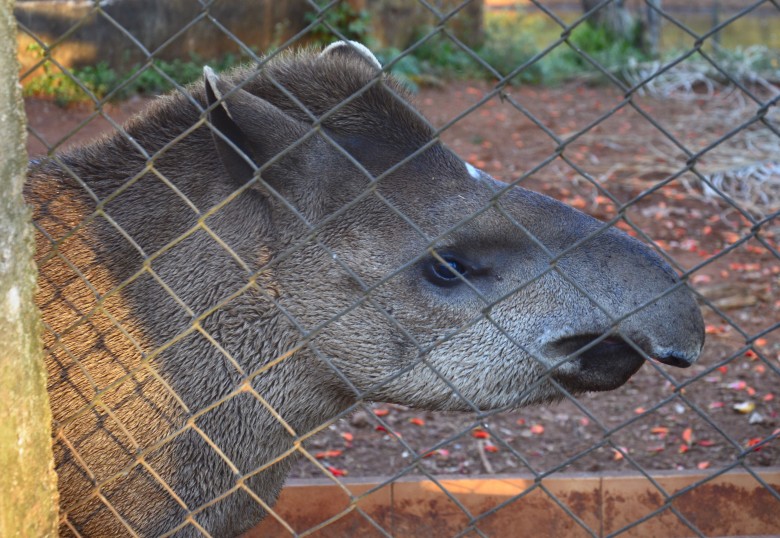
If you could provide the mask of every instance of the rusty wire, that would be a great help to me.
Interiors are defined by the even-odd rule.
[[[751,232],[720,252],[711,256],[683,274],[683,281],[664,292],[670,294],[679,286],[687,286],[687,280],[700,269],[725,256],[752,238],[759,242],[779,260],[780,254],[761,237],[762,228],[778,226],[779,208],[763,205],[757,210],[756,185],[751,185],[751,196],[747,199],[739,189],[725,179],[726,172],[704,167],[698,162],[704,157],[724,151],[724,144],[736,135],[743,135],[751,129],[763,128],[763,140],[778,144],[778,129],[770,116],[780,98],[776,94],[767,98],[752,91],[718,64],[703,48],[720,29],[760,7],[777,6],[776,2],[758,1],[750,4],[701,36],[684,25],[670,13],[650,3],[650,8],[658,11],[665,21],[678,27],[694,39],[694,45],[674,60],[643,70],[636,68],[627,79],[622,79],[576,46],[570,39],[573,31],[581,25],[597,10],[609,4],[611,0],[604,0],[589,13],[583,14],[571,23],[563,22],[543,0],[533,0],[532,4],[560,26],[560,37],[503,77],[474,50],[456,37],[449,24],[471,0],[465,0],[453,9],[442,11],[436,2],[417,0],[437,20],[427,32],[396,57],[390,60],[385,71],[430,40],[436,38],[444,38],[464,52],[495,79],[491,88],[472,105],[439,127],[431,125],[435,135],[433,140],[375,178],[347,151],[319,128],[325,117],[317,118],[285,88],[276,81],[275,86],[311,117],[311,130],[286,151],[315,135],[324,136],[331,145],[366,176],[366,188],[361,194],[316,225],[308,222],[305,216],[263,179],[262,172],[283,156],[284,151],[259,168],[251,181],[236,190],[214,207],[200,209],[156,168],[155,162],[172,147],[198,128],[209,125],[208,114],[190,95],[189,91],[156,67],[152,62],[160,52],[199,22],[206,21],[216,27],[254,62],[255,73],[261,72],[265,63],[286,48],[294,46],[316,26],[322,24],[337,38],[344,38],[340,31],[327,22],[326,15],[340,3],[335,0],[322,5],[312,0],[307,0],[316,16],[303,30],[282,44],[277,51],[268,56],[259,56],[210,13],[210,9],[217,0],[201,1],[202,10],[191,21],[182,21],[182,28],[154,50],[149,50],[105,11],[100,3],[95,3],[91,14],[104,18],[143,52],[146,60],[137,77],[143,69],[152,69],[167,79],[175,89],[201,110],[201,120],[156,153],[150,154],[128,136],[124,129],[102,109],[121,89],[121,85],[100,99],[95,95],[63,65],[58,62],[51,53],[78,29],[78,23],[52,43],[46,44],[29,29],[20,23],[19,28],[45,50],[44,57],[26,73],[22,74],[22,80],[48,60],[75,82],[94,104],[94,112],[71,132],[51,144],[32,129],[31,134],[47,146],[50,159],[67,169],[67,164],[57,156],[57,150],[78,130],[98,116],[106,120],[119,133],[125,136],[146,160],[147,165],[107,197],[100,199],[72,170],[69,175],[95,203],[95,210],[63,236],[55,239],[40,225],[37,230],[51,243],[51,251],[38,260],[41,265],[53,258],[63,261],[85,284],[97,299],[92,310],[80,314],[79,318],[60,333],[47,326],[52,341],[46,352],[52,355],[59,350],[84,372],[94,391],[94,397],[65,421],[55,425],[55,438],[69,447],[75,458],[79,459],[78,452],[64,431],[66,425],[95,410],[109,415],[135,447],[134,459],[113,476],[98,482],[83,459],[81,465],[94,482],[94,488],[85,491],[81,502],[69,508],[73,511],[97,498],[119,520],[131,535],[138,536],[131,523],[122,518],[101,490],[139,467],[145,469],[171,498],[186,511],[187,515],[165,535],[172,535],[190,524],[208,535],[198,522],[197,515],[230,495],[242,492],[252,497],[266,512],[269,518],[274,518],[293,536],[313,533],[350,512],[358,511],[381,535],[392,535],[357,505],[359,501],[409,473],[418,472],[435,484],[469,518],[459,537],[473,533],[479,536],[489,536],[479,528],[479,522],[501,509],[511,510],[511,505],[537,490],[541,491],[586,533],[592,536],[600,536],[601,530],[591,528],[546,486],[542,480],[557,473],[575,461],[603,447],[608,447],[619,453],[649,482],[654,485],[663,500],[659,508],[614,533],[628,531],[664,511],[672,512],[694,535],[704,536],[703,532],[679,510],[673,501],[692,489],[734,468],[742,468],[753,476],[770,494],[780,501],[780,494],[764,481],[745,459],[752,449],[745,449],[738,440],[733,438],[694,401],[686,396],[685,389],[703,379],[718,368],[729,364],[752,348],[757,339],[779,328],[780,322],[776,320],[758,335],[742,331],[738,321],[732,319],[708,298],[701,296],[703,303],[727,321],[745,340],[744,346],[732,354],[722,357],[702,372],[679,382],[654,363],[648,361],[661,377],[674,387],[670,395],[631,419],[616,425],[605,424],[561,385],[553,381],[560,393],[571,402],[601,430],[603,437],[601,441],[545,470],[537,470],[525,455],[503,440],[500,432],[493,430],[484,422],[501,410],[485,412],[463,395],[445,374],[437,371],[425,358],[431,348],[453,337],[474,324],[486,320],[518,348],[532,356],[489,312],[507,297],[490,300],[466,279],[459,276],[484,305],[483,313],[429,346],[420,342],[372,296],[372,292],[424,258],[431,255],[446,263],[434,249],[441,238],[472,222],[487,210],[497,210],[547,255],[549,266],[546,271],[519,285],[508,295],[515,293],[547,273],[554,273],[589,299],[615,326],[624,319],[645,308],[658,297],[639,306],[617,319],[592,296],[556,266],[558,260],[587,241],[620,222],[626,223],[644,241],[654,246],[671,263],[680,269],[680,265],[639,226],[633,223],[627,212],[641,200],[660,191],[671,182],[684,182],[691,192],[699,188],[704,195],[725,207],[751,224]],[[326,429],[332,424],[360,409],[371,410],[366,398],[376,387],[363,391],[355,387],[326,354],[317,349],[315,337],[335,322],[364,303],[372,306],[408,341],[415,345],[419,354],[417,362],[381,381],[380,385],[397,379],[424,363],[437,377],[475,413],[469,428],[438,441],[429,452],[453,443],[475,426],[483,426],[495,441],[534,476],[534,484],[530,488],[483,513],[473,514],[446,487],[437,476],[420,464],[425,454],[418,452],[380,417],[372,417],[389,432],[403,449],[411,455],[407,466],[382,480],[376,487],[356,496],[305,447],[304,442]],[[497,96],[526,118],[554,143],[556,149],[495,192],[489,204],[472,214],[467,215],[444,233],[434,236],[422,229],[376,189],[384,178],[424,151],[448,129]],[[613,440],[614,435],[671,402],[681,402],[740,452],[730,465],[712,471],[706,479],[674,493],[666,491],[656,479]],[[618,207],[615,216],[604,223],[603,227],[562,252],[554,254],[536,237],[501,208],[501,197],[557,159],[564,162],[598,193],[609,198]],[[739,122],[730,122],[728,131],[711,144],[701,149],[690,149],[638,102],[635,97],[645,92],[665,93],[657,89],[670,77],[669,73],[693,55],[699,55],[732,84],[747,103],[741,110],[753,110],[752,114],[739,116]],[[559,136],[510,92],[510,85],[518,76],[557,48],[570,46],[598,73],[621,91],[622,100],[582,128],[566,136]],[[581,165],[571,159],[567,151],[573,143],[583,141],[604,122],[623,109],[634,111],[655,127],[663,136],[664,147],[655,149],[659,152],[681,152],[686,160],[683,166],[677,166],[667,163],[663,170],[666,176],[627,202],[621,203],[602,182]],[[378,282],[367,283],[318,237],[319,230],[369,197],[378,198],[427,244],[427,248],[401,266],[393,268]],[[252,381],[304,348],[312,352],[326,367],[330,368],[357,397],[357,402],[335,417],[310,431],[296,431],[252,385]],[[319,246],[362,292],[362,297],[347,308],[313,327],[305,327],[257,282],[268,272],[312,241]],[[259,184],[274,197],[305,226],[309,233],[299,242],[292,245],[255,273],[208,224],[207,220],[248,189]],[[330,478],[352,501],[350,506],[326,521],[299,534],[270,506],[246,485],[246,480],[296,453],[307,459],[322,475]],[[248,290],[258,294],[279,309],[300,332],[299,344],[256,370],[248,371],[241,366],[241,361],[235,357],[210,334],[202,322]],[[194,312],[156,272],[152,265],[155,260],[197,232],[204,232],[224,249],[247,274],[246,284],[203,312]],[[294,440],[292,447],[261,466],[243,474],[223,450],[197,425],[197,420],[240,394],[249,394],[280,423]],[[190,208],[197,217],[195,225],[155,252],[146,252],[106,211],[106,206],[136,184],[148,173],[152,174]],[[241,383],[228,393],[201,409],[190,409],[170,384],[153,367],[154,359],[177,343],[194,334],[200,335],[220,351],[242,379]],[[234,486],[217,497],[198,506],[188,506],[146,460],[147,456],[174,439],[189,432],[195,432],[236,475]],[[191,320],[187,328],[153,350],[143,351],[141,345],[104,304],[108,300],[145,275],[152,277],[187,314]],[[152,446],[143,446],[122,423],[108,404],[102,401],[101,396],[124,383],[131,382],[138,373],[151,376],[174,398],[188,416],[184,425],[171,431]],[[65,242],[98,218],[105,219],[132,245],[144,261],[141,267],[124,281],[102,294],[88,280],[81,270],[69,260]],[[141,357],[134,366],[105,386],[100,386],[67,346],[63,338],[83,325],[90,325],[92,316],[106,315],[118,331],[135,345]],[[767,195],[775,203],[780,175],[777,162],[772,162],[765,167],[775,189]],[[775,362],[759,353],[759,360],[775,375],[780,376],[780,369]],[[332,113],[356,99],[373,84],[381,82],[379,76],[373,82],[341,103]],[[78,536],[78,530],[65,511],[62,516],[62,526]],[[763,446],[778,438],[777,432],[761,441]],[[636,344],[625,338],[639,353],[645,354]],[[605,335],[585,347],[592,347],[602,341]],[[546,367],[547,375],[558,365]],[[122,82],[125,86],[133,81],[132,77]],[[534,358],[544,367],[544,363],[539,357]]]

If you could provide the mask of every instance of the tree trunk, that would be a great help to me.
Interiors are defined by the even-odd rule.
[[[659,11],[662,7],[662,0],[647,0],[646,21],[644,45],[645,51],[653,58],[658,58],[660,50],[660,39],[662,18]]]
[[[43,365],[38,314],[33,302],[36,279],[35,267],[32,260],[33,234],[29,212],[23,202],[22,193],[27,161],[25,146],[25,119],[18,77],[19,68],[16,57],[16,22],[13,14],[14,0],[0,0],[0,296],[0,537],[44,537],[57,535],[56,485],[51,446],[51,416],[46,388],[46,373]]]
[[[613,0],[590,14],[587,20],[596,27],[605,27],[611,34],[633,42],[634,37],[633,33],[635,23],[634,19],[624,4],[624,0]],[[588,13],[602,3],[602,0],[582,0],[582,6],[584,13]]]

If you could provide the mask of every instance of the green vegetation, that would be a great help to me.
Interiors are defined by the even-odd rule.
[[[628,40],[585,22],[573,29],[566,40],[551,50],[546,49],[561,39],[562,28],[543,13],[503,12],[486,14],[485,40],[471,52],[462,48],[444,32],[424,29],[417,38],[423,41],[401,57],[402,51],[391,48],[379,49],[372,37],[372,21],[367,12],[355,10],[349,3],[340,3],[331,8],[322,19],[314,10],[305,16],[310,23],[318,22],[307,36],[307,42],[322,47],[339,38],[331,29],[336,29],[341,36],[364,43],[375,51],[381,62],[413,89],[425,84],[439,84],[450,79],[479,79],[494,80],[511,75],[510,83],[553,85],[577,78],[596,83],[607,80],[605,72],[619,79],[639,82],[658,68],[659,62],[652,62],[636,44],[641,42],[639,26]],[[88,67],[76,68],[65,74],[49,60],[44,61],[38,74],[23,81],[25,94],[49,97],[61,104],[94,98],[122,99],[134,94],[154,94],[168,91],[176,84],[184,85],[200,77],[203,63],[208,63],[217,69],[227,69],[247,59],[230,55],[216,61],[193,57],[188,60],[155,60],[143,65],[136,65],[120,72],[103,63]],[[706,45],[712,55],[724,69],[740,80],[753,80],[762,76],[768,80],[780,80],[777,49],[769,47],[721,47]],[[723,75],[698,55],[684,61],[684,67],[715,82],[723,82]],[[672,43],[675,37],[673,25],[666,24],[662,42]],[[687,46],[676,45],[676,50],[666,50],[665,59],[677,58]],[[33,44],[28,50],[42,59],[46,56],[42,47]],[[733,24],[751,24],[738,18]],[[728,40],[725,28],[721,32],[724,41]],[[585,55],[602,67],[596,68]]]
[[[637,45],[641,40],[639,24],[634,30],[632,36],[628,39],[617,36],[604,27],[597,27],[586,21],[573,30],[566,45],[562,45],[553,50],[542,62],[545,83],[555,83],[577,77],[584,77],[597,81],[606,80],[607,76],[604,71],[621,78],[625,66],[648,60],[647,55]],[[588,57],[598,64],[603,70],[593,65]]]
[[[362,43],[370,48],[374,48],[371,35],[372,30],[370,14],[364,10],[357,10],[347,3],[339,3],[328,9],[320,23],[310,30],[307,37],[311,42],[319,44],[329,44],[339,37],[329,29],[337,30],[344,38]],[[320,15],[315,11],[309,11],[304,17],[307,23],[312,23],[318,20]]]
[[[540,35],[552,41],[560,37],[560,27],[556,35],[551,35],[547,26],[549,19],[537,16],[527,16],[521,13],[504,13],[499,16],[494,14],[486,16],[485,41],[470,53],[442,32],[435,32],[430,28],[424,28],[416,38],[423,42],[402,58],[397,59],[402,52],[396,49],[379,49],[377,55],[384,65],[393,62],[389,70],[413,87],[449,79],[492,79],[512,75],[511,83],[551,84],[579,76],[592,76],[598,72],[583,56],[564,43],[539,60],[524,66],[542,50]],[[595,28],[586,23],[578,26],[571,34],[570,41],[573,46],[589,55],[607,69],[613,71],[626,64],[644,59],[640,50],[632,44],[635,40],[620,39],[603,29]],[[346,37],[371,45],[371,19],[365,11],[357,11],[348,4],[339,4],[337,8],[330,10],[323,21]],[[326,45],[338,37],[321,23],[310,34],[311,42],[318,45]],[[318,19],[313,12],[307,19],[312,22]]]
[[[485,40],[479,51],[479,56],[503,76],[508,75],[538,54],[539,48],[533,38],[533,26],[526,31],[518,27],[511,18],[487,17],[485,25]],[[543,67],[539,62],[535,62],[518,73],[512,80],[516,83],[541,83],[544,77]]]
[[[202,76],[202,66],[208,63],[219,71],[240,64],[240,58],[235,55],[228,55],[216,61],[206,61],[193,55],[190,60],[156,60],[144,65],[135,65],[121,73],[114,69],[104,62],[81,68],[74,68],[65,73],[49,59],[43,61],[40,74],[22,80],[25,96],[36,96],[50,98],[60,105],[97,98],[124,99],[132,95],[143,94],[158,94],[171,90],[175,84],[186,85]],[[38,45],[30,45],[28,51],[40,58],[46,57],[43,48]]]

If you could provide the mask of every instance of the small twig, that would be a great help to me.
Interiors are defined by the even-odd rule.
[[[480,456],[481,461],[483,465],[484,469],[487,474],[496,474],[492,466],[488,460],[486,453],[484,449],[485,441],[481,439],[477,440],[477,445]]]

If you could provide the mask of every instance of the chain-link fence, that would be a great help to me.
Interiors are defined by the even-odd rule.
[[[358,512],[379,536],[396,534],[381,517],[363,510],[359,501],[404,476],[426,477],[466,516],[456,535],[491,535],[481,523],[541,492],[584,535],[631,533],[652,517],[671,514],[691,536],[711,533],[676,504],[681,496],[739,469],[764,489],[756,517],[771,534],[780,494],[763,471],[778,463],[776,386],[779,374],[780,182],[776,48],[727,48],[729,28],[779,28],[780,5],[770,0],[727,6],[715,24],[686,23],[675,2],[644,1],[640,21],[619,2],[586,2],[585,13],[562,2],[532,2],[520,11],[489,11],[479,2],[409,2],[426,24],[403,44],[371,43],[378,56],[351,41],[325,47],[320,43],[371,37],[381,12],[380,3],[310,2],[297,19],[273,27],[265,56],[252,48],[218,14],[220,2],[203,2],[153,47],[127,29],[117,11],[140,9],[131,2],[86,2],[77,17],[57,12],[56,34],[43,38],[29,12],[17,15],[26,50],[36,56],[20,76],[31,95],[78,95],[88,103],[62,108],[32,98],[28,103],[33,160],[27,191],[38,231],[39,303],[43,311],[63,536],[233,536],[271,518],[288,534],[324,531],[343,515]],[[658,507],[615,528],[592,522],[544,482],[564,471],[632,470],[654,487]],[[350,506],[325,524],[295,529],[273,507],[289,475],[328,478],[350,498]],[[188,86],[160,58],[202,33],[229,43],[246,64],[221,73],[206,69]],[[530,486],[478,514],[463,504],[438,474],[530,473]],[[101,49],[81,34],[98,22],[123,39],[138,67],[120,76],[106,65],[72,66],[57,52]],[[653,475],[659,469],[699,469],[701,477],[675,493]],[[384,476],[375,488],[357,493],[342,484],[344,474]],[[152,100],[135,93],[156,83],[174,87],[169,96]],[[545,192],[601,219],[597,220],[523,187]],[[688,46],[663,49],[670,36]]]

